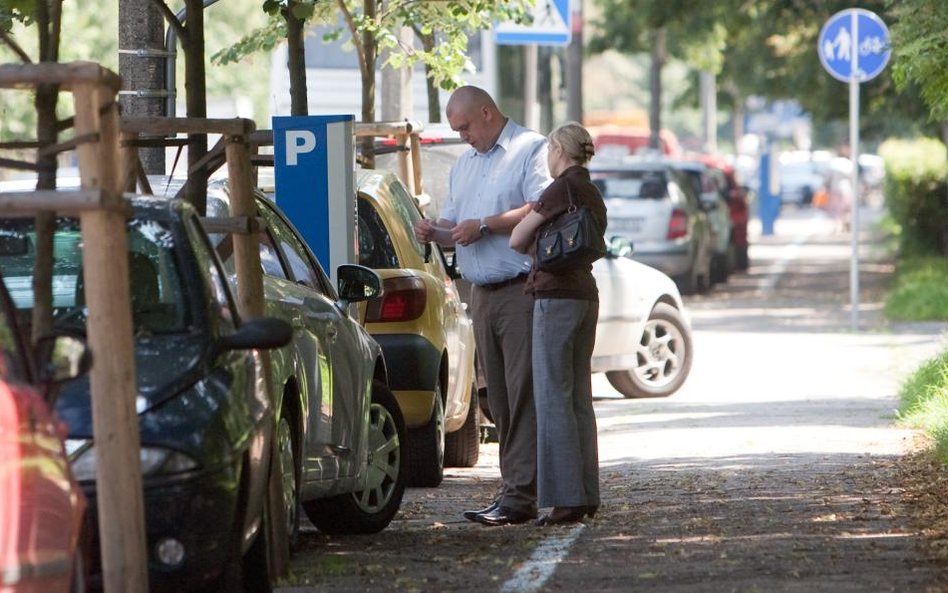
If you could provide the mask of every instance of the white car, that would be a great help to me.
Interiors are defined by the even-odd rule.
[[[679,292],[674,282],[665,273],[629,258],[633,246],[625,239],[615,238],[610,243],[608,256],[596,262],[593,270],[599,290],[600,308],[592,365],[593,372],[605,372],[611,385],[627,398],[668,397],[681,387],[690,372],[693,354],[690,324]]]

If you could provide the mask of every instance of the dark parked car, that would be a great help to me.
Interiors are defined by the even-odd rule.
[[[272,366],[277,367],[294,331],[286,321],[270,317],[243,321],[238,314],[226,272],[194,209],[180,200],[132,198],[133,216],[128,223],[128,257],[136,356],[137,394],[150,582],[151,592],[200,590],[269,591],[267,538],[263,530],[269,471],[282,473],[289,522],[296,519],[298,462],[304,454],[316,464],[321,459],[337,463],[329,443],[320,444],[319,455],[304,448],[285,427],[333,420],[328,410],[317,407],[312,415],[283,422],[289,409],[285,391],[271,381],[273,401],[266,390],[267,376],[258,350],[275,348]],[[54,303],[55,327],[83,332],[87,315],[79,254],[82,239],[77,221],[60,217],[55,237]],[[64,389],[57,403],[57,412],[69,425],[68,449],[74,471],[91,501],[95,498],[95,457],[88,382],[78,381]],[[19,309],[32,308],[31,268],[23,255],[0,258],[5,280]],[[366,269],[340,269],[341,299],[362,300],[378,291],[377,277]],[[369,459],[368,447],[385,430],[396,431],[390,415],[383,412],[378,435],[346,433],[351,442],[350,454]],[[2,220],[0,231],[33,240],[32,220]],[[362,413],[367,423],[381,413],[366,402]],[[276,468],[271,463],[273,447],[279,447]],[[390,436],[397,454],[398,435]],[[340,320],[348,319],[337,307]]]

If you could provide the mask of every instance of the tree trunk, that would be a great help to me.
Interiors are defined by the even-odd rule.
[[[663,66],[666,59],[665,40],[665,28],[656,28],[652,34],[650,85],[651,102],[650,107],[650,139],[649,144],[650,148],[660,151],[661,112],[662,104],[662,86],[661,75]]]
[[[441,114],[439,87],[435,83],[432,77],[432,68],[427,64],[425,64],[425,70],[427,97],[428,121],[431,123],[441,123],[440,113]],[[431,33],[426,35],[422,34],[416,28],[416,36],[420,39],[425,52],[433,52],[436,41],[435,33]]]
[[[293,14],[293,7],[296,3],[295,1],[282,11],[287,24],[287,46],[288,52],[287,65],[290,83],[291,115],[298,116],[308,115],[308,107],[307,86],[305,62],[304,22]]]
[[[375,76],[377,56],[377,44],[373,34],[368,31],[362,33],[362,41],[364,56],[361,73],[362,77],[362,105],[361,114],[363,123],[373,123],[375,119]],[[361,139],[363,166],[367,168],[374,168],[374,139],[368,136]],[[377,19],[377,13],[378,7],[377,0],[364,0],[364,16],[369,21],[374,23]]]
[[[165,115],[166,90],[164,82],[165,66],[168,57],[164,55],[164,20],[160,11],[151,0],[122,0],[119,4],[119,18],[118,37],[120,50],[119,59],[119,72],[123,82],[123,89],[137,93],[120,96],[119,100],[124,116],[152,117]],[[138,153],[146,173],[163,175],[165,171],[165,149],[161,147],[140,147]]]
[[[187,34],[186,39],[182,39],[182,45],[185,51],[185,81],[187,118],[207,118],[206,97],[204,28],[203,0],[186,0],[187,15],[186,26]],[[188,139],[188,181],[185,192],[185,199],[191,203],[203,217],[206,213],[207,182],[208,178],[206,169],[191,171],[192,167],[207,153],[207,134],[189,134]]]
[[[49,334],[53,329],[52,306],[53,233],[55,229],[55,213],[47,211],[37,213],[35,220],[36,235],[33,283],[34,304],[32,315],[31,337],[34,344],[39,337]],[[61,22],[62,0],[42,0],[36,3],[36,22],[39,39],[39,62],[58,62]],[[34,101],[37,114],[37,140],[43,146],[55,145],[58,139],[56,106],[59,88],[54,85],[38,85]],[[56,188],[57,160],[56,154],[37,157],[38,173],[37,190],[50,190]]]

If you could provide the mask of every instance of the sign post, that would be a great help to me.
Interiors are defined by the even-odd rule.
[[[877,15],[865,9],[851,8],[836,13],[824,24],[818,39],[818,53],[823,67],[836,79],[849,83],[850,125],[850,158],[852,165],[851,179],[852,191],[851,220],[851,243],[852,253],[850,271],[851,328],[855,332],[859,330],[859,265],[858,244],[860,199],[858,162],[859,148],[859,83],[873,79],[883,70],[890,57],[890,41],[886,25]]]

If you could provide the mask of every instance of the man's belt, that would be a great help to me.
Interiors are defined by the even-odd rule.
[[[490,291],[496,290],[517,284],[523,283],[527,280],[528,274],[522,273],[512,278],[492,283],[488,283],[477,285],[481,288]]]

